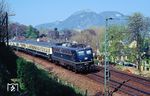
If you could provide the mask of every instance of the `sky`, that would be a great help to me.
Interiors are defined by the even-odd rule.
[[[148,0],[6,0],[9,6],[10,12],[11,13],[15,13],[15,16],[13,16],[9,17],[11,21],[18,22],[22,24],[28,25],[32,25],[34,26],[40,24],[46,23],[63,20],[65,19],[75,12],[83,10],[88,10],[86,9],[99,13],[105,11],[117,11],[122,13],[125,15],[131,15],[136,12],[139,12],[146,16],[150,17],[150,1]]]

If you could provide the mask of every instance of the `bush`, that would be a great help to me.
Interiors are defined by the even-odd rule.
[[[17,69],[16,64],[17,66],[16,61],[17,57],[10,48],[11,47],[6,46],[5,43],[0,43],[0,96],[16,96],[16,93],[13,94],[9,92],[7,92],[7,83],[11,83],[11,81],[12,83],[11,78],[15,78],[17,76],[16,71],[16,67]]]
[[[0,61],[0,95],[3,96],[8,96],[7,91],[7,83],[10,82],[9,74],[8,73],[6,69]]]
[[[17,71],[18,77],[20,80],[20,86],[22,90],[23,91],[27,91],[28,93],[28,95],[33,96],[81,96],[81,94],[77,93],[76,93],[74,89],[70,87],[57,82],[54,78],[51,77],[53,76],[48,76],[48,73],[47,72],[43,70],[39,70],[34,64],[30,62],[26,62],[26,61],[22,59],[18,59],[17,64],[18,69]]]
[[[16,61],[18,57],[15,55],[15,54],[11,49],[10,47],[5,45],[4,43],[0,43],[0,61],[2,62],[3,66],[5,66],[7,71],[8,71],[10,75],[8,75],[12,78],[17,77],[17,71],[16,73],[17,67]]]
[[[94,59],[94,64],[98,65],[99,61],[100,60]]]

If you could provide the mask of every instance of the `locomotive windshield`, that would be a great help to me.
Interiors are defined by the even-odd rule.
[[[87,54],[89,55],[93,53],[92,52],[91,50],[87,50],[86,53]]]
[[[80,51],[79,50],[78,55],[81,56],[85,55],[84,51]]]

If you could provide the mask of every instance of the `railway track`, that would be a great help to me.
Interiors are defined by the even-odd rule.
[[[144,77],[140,77],[140,76],[133,75],[116,70],[112,69],[111,68],[111,73],[113,73],[117,75],[118,74],[122,75],[122,78],[126,79],[127,78],[128,78],[137,82],[138,83],[143,85],[147,87],[150,87],[150,80]],[[150,90],[149,89],[149,91],[150,91]]]
[[[117,70],[115,70],[112,68],[110,68],[111,73],[110,86],[112,90],[113,90],[119,86],[121,84],[122,84],[123,80],[124,81],[130,80],[129,81],[122,85],[121,88],[120,87],[118,91],[121,92],[122,92],[131,96],[150,96],[150,80],[148,80],[148,79],[133,75],[121,72]],[[100,71],[96,73],[92,73],[85,75],[87,77],[99,83],[104,84],[104,69],[103,67],[99,67]]]
[[[129,74],[118,71],[111,68],[110,70],[111,76],[110,83],[110,87],[114,89],[115,88],[121,84],[122,84],[123,80],[124,81],[130,80],[128,82],[124,83],[118,91],[122,91],[122,92],[131,96],[150,96],[150,80],[136,76]],[[104,82],[104,68],[102,67],[100,67],[100,72],[96,73],[88,74],[87,76],[90,78],[95,80],[95,81],[103,84]]]

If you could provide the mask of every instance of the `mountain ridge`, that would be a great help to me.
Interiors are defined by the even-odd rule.
[[[106,11],[99,13],[94,12],[89,10],[80,10],[82,11],[78,11],[74,13],[64,20],[62,21],[58,21],[47,23],[41,24],[34,26],[38,29],[53,29],[57,27],[57,28],[62,30],[63,29],[84,29],[94,26],[104,26],[105,24],[105,19],[109,17],[116,18],[124,18],[124,14],[121,13],[116,11]],[[118,21],[114,23],[118,24],[120,24],[123,22],[121,21]]]

